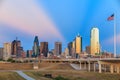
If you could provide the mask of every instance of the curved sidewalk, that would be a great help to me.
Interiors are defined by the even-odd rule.
[[[74,68],[76,70],[80,70],[80,67],[78,65],[74,64],[70,64],[70,66]]]
[[[27,80],[36,80],[32,78],[27,75],[21,71],[14,71],[16,72],[22,77]]]

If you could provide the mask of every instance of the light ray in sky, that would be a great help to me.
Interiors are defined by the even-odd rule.
[[[0,22],[4,23],[5,24],[10,25],[9,28],[12,27],[19,30],[24,32],[28,34],[33,36],[37,35],[41,38],[45,39],[56,38],[59,40],[63,40],[64,39],[60,32],[59,31],[54,23],[50,18],[46,12],[45,12],[43,8],[39,6],[38,8],[38,6],[34,0],[28,0],[30,1],[24,0],[4,0],[2,3],[1,7],[0,8]]]

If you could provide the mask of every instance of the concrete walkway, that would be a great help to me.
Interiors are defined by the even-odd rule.
[[[75,64],[70,64],[70,66],[74,68],[76,70],[80,70],[80,66],[79,66]]]
[[[14,71],[16,72],[22,77],[27,80],[36,80],[32,78],[27,75],[21,71]]]

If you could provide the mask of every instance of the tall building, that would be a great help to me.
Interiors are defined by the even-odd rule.
[[[40,52],[39,47],[39,43],[38,36],[35,36],[34,42],[33,51],[32,57],[38,57],[39,55],[39,50]]]
[[[43,54],[44,57],[48,57],[47,56],[49,50],[48,49],[48,42],[41,42],[40,45],[40,54]]]
[[[3,49],[4,48],[0,47],[0,59],[3,59]]]
[[[73,40],[73,42],[68,43],[69,55],[73,58],[75,58],[76,55],[75,50],[75,40]]]
[[[72,50],[73,46],[71,45],[74,43],[71,42],[69,43],[68,43],[69,55],[72,56]]]
[[[75,40],[73,40],[72,45],[72,58],[75,58],[76,57],[75,48]]]
[[[99,29],[97,28],[92,28],[91,33],[91,47],[90,45],[91,50],[89,51],[91,51],[91,55],[95,56],[93,55],[98,54],[100,53],[100,49],[99,36]]]
[[[4,47],[3,54],[3,59],[5,60],[9,60],[7,59],[11,58],[11,43],[4,43]]]
[[[22,46],[21,48],[21,41],[20,41],[16,39],[17,40],[12,41],[11,47],[12,57],[21,57],[22,56],[23,48]]]
[[[69,55],[70,57],[69,53],[69,49],[67,48],[66,47],[64,52],[66,59]]]
[[[55,55],[55,49],[51,49],[52,54]]]
[[[82,52],[82,37],[78,34],[75,39],[75,49],[76,57],[80,56],[80,55]]]
[[[90,46],[86,46],[86,50],[85,50],[87,54],[90,54]]]
[[[31,58],[33,53],[33,50],[27,50],[26,55],[27,58]]]
[[[62,52],[62,43],[60,42],[55,42],[55,52],[56,56],[60,56]]]

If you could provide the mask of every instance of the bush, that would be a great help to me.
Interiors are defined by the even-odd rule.
[[[70,80],[61,76],[58,76],[52,80]]]
[[[11,58],[10,57],[7,61],[7,62],[16,63],[14,62],[16,61]]]
[[[12,62],[14,60],[10,58],[6,61],[8,62]]]
[[[13,63],[15,63],[15,60],[10,61]]]
[[[3,59],[0,59],[0,61],[3,61]]]

